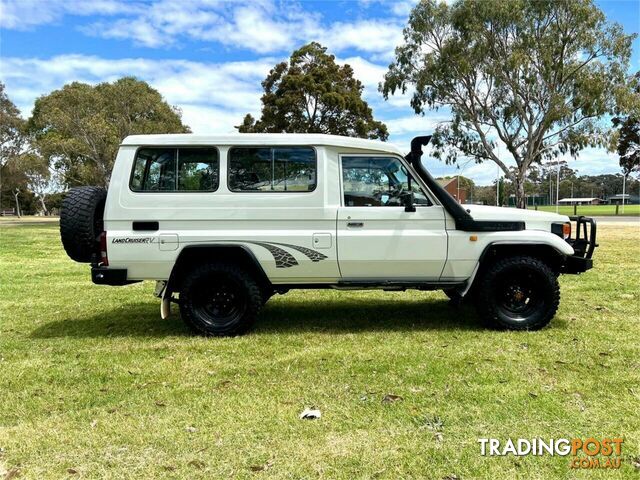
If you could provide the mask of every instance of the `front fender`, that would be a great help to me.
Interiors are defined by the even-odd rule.
[[[492,249],[500,246],[512,249],[514,254],[527,254],[533,248],[543,248],[552,249],[559,258],[574,256],[574,250],[571,245],[555,234],[541,230],[505,231],[474,233],[457,230],[448,231],[448,251],[447,260],[440,280],[453,281],[468,280],[484,256]]]
[[[487,246],[492,245],[503,245],[507,244],[518,245],[546,245],[551,247],[560,254],[566,256],[570,256],[574,255],[574,249],[567,241],[552,233],[539,230],[526,230],[521,232],[511,232],[511,235],[505,235],[506,238],[492,240]]]

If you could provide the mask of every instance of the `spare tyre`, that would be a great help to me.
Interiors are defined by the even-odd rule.
[[[92,261],[93,255],[99,252],[99,236],[103,230],[103,216],[106,197],[106,191],[103,187],[89,186],[83,186],[69,190],[62,203],[60,218],[60,231],[62,243],[66,252],[70,258],[78,262],[88,263]]]

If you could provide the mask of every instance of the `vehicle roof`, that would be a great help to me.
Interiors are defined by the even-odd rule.
[[[122,145],[132,146],[187,145],[235,146],[242,145],[251,146],[272,145],[289,146],[298,145],[321,146],[331,146],[387,152],[401,155],[405,155],[398,147],[390,143],[374,140],[333,135],[287,133],[283,134],[261,133],[241,133],[236,134],[214,135],[176,134],[131,135],[122,140]]]

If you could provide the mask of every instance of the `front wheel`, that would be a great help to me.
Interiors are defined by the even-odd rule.
[[[481,317],[494,326],[514,330],[534,330],[541,329],[549,323],[556,313],[560,298],[560,290],[556,274],[542,261],[533,257],[520,256],[501,259],[488,269],[481,278],[478,287],[476,301],[476,307]]]
[[[193,270],[184,280],[180,292],[180,309],[182,318],[196,333],[209,336],[232,336],[244,333],[252,326],[263,304],[261,289],[252,275],[237,266],[226,263],[218,262],[200,266]]]

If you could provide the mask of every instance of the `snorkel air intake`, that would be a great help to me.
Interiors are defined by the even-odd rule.
[[[430,174],[425,168],[421,160],[423,153],[421,146],[426,146],[429,142],[432,136],[419,136],[412,139],[410,153],[406,155],[405,159],[410,162],[414,169],[436,197],[445,209],[455,219],[456,229],[464,231],[516,231],[525,229],[525,223],[518,221],[476,221],[463,206],[444,189]]]

